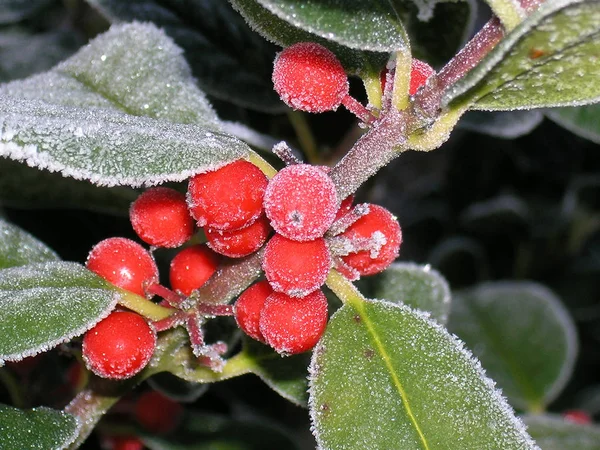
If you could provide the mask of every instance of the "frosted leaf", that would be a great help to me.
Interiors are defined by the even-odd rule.
[[[394,263],[374,280],[376,287],[375,294],[378,298],[382,298],[394,303],[401,303],[430,314],[432,318],[443,324],[446,323],[451,305],[451,296],[448,284],[441,274],[427,265],[423,266],[412,263],[405,263]]]
[[[470,111],[463,115],[458,123],[458,127],[479,133],[506,139],[513,139],[528,134],[542,122],[544,116],[541,111],[535,110],[529,111],[513,111],[507,112],[503,111],[491,112]]]
[[[56,261],[60,259],[58,255],[44,244],[25,231],[16,226],[11,224],[0,218],[0,269],[25,265],[34,263],[50,261]]]
[[[55,410],[45,407],[40,407],[27,410],[23,410],[6,405],[0,404],[0,449],[36,449],[40,450],[51,449],[64,449],[76,439],[79,428],[79,424],[75,417],[62,411]]]
[[[153,0],[89,0],[88,2],[96,8],[112,23],[123,23],[136,21],[151,22],[166,32],[185,52],[185,56],[200,87],[207,94],[243,107],[270,113],[282,112],[284,108],[272,88],[270,77],[276,48],[254,33],[227,1],[218,0],[186,2]]]
[[[498,282],[482,284],[473,289],[455,293],[448,327],[470,346],[485,368],[498,384],[514,407],[538,412],[560,393],[570,378],[578,351],[578,344],[574,322],[560,300],[548,289],[541,285],[525,282]]]
[[[130,24],[112,28],[49,72],[0,86],[2,105],[0,112],[0,155],[78,179],[86,179],[100,185],[148,185],[183,180],[196,173],[218,167],[248,154],[251,150],[240,141],[219,131],[219,124],[203,93],[198,90],[178,47],[159,30],[149,24]]]
[[[600,427],[597,425],[582,425],[564,420],[561,416],[547,414],[545,415],[525,416],[523,419],[532,437],[534,437],[543,450],[598,450],[600,447]]]
[[[446,105],[464,94],[467,100],[473,103],[472,109],[489,110],[502,110],[525,109],[553,106],[564,106],[594,103],[600,99],[600,66],[597,56],[600,52],[600,3],[596,0],[550,0],[545,2],[509,34],[465,77],[450,87],[442,99]]]
[[[46,351],[85,332],[110,313],[117,301],[118,295],[108,283],[78,264],[66,262],[49,262],[0,270],[0,334],[3,338],[0,342],[0,364],[3,360],[16,361]]]
[[[313,353],[310,370],[310,410],[314,433],[320,449],[388,450],[395,448],[412,448],[478,450],[538,449],[509,405],[483,371],[480,364],[457,338],[423,314],[402,305],[370,301],[358,304],[358,309],[345,305],[334,314],[323,337]]]
[[[569,108],[558,108],[546,112],[546,116],[563,127],[577,135],[596,143],[600,144],[600,104]]]

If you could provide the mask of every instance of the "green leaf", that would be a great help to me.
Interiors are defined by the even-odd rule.
[[[558,298],[548,289],[541,285],[527,282],[499,282],[482,284],[471,290],[455,293],[448,328],[462,338],[481,361],[488,374],[497,382],[513,406],[538,412],[561,392],[571,375],[578,350],[575,326],[570,316]]]
[[[577,135],[596,143],[600,143],[600,104],[567,108],[560,108],[552,110],[546,112],[547,117]]]
[[[525,416],[524,420],[532,437],[534,438],[542,450],[600,450],[600,427],[593,425],[582,425],[567,421],[558,416],[549,415],[537,416]]]
[[[100,185],[147,185],[170,181],[181,181],[196,173],[212,169],[248,155],[251,150],[239,140],[220,132],[217,119],[201,91],[197,89],[180,50],[160,31],[150,24],[131,24],[113,28],[90,43],[71,58],[49,72],[21,81],[12,82],[0,87],[0,155],[78,179],[86,179]]]
[[[61,449],[65,448],[76,438],[78,426],[76,419],[69,414],[45,407],[34,408],[29,410],[22,410],[6,405],[0,404],[0,448],[5,449],[34,450]]]
[[[331,39],[329,35],[325,38],[301,28],[295,26],[271,12],[260,4],[258,0],[229,0],[232,5],[256,31],[268,40],[284,47],[291,45],[297,42],[310,41],[319,43],[330,49],[340,60],[348,72],[355,74],[368,72],[377,73],[384,68],[389,56],[387,53],[381,53],[350,48]]]
[[[144,444],[152,450],[260,450],[273,449],[298,450],[298,444],[280,427],[267,421],[254,419],[234,419],[215,414],[188,413],[183,423],[177,431],[167,437],[162,437],[146,435],[143,439]]]
[[[412,263],[394,263],[374,280],[378,287],[375,291],[375,296],[394,303],[402,303],[413,308],[430,313],[432,318],[443,324],[447,321],[451,299],[450,289],[445,279],[435,270],[428,265],[423,266]]]
[[[458,124],[459,127],[475,132],[505,139],[513,139],[528,134],[542,122],[544,116],[541,111],[535,110],[527,111],[494,111],[490,112],[476,111],[469,111],[462,116]]]
[[[473,203],[463,210],[460,216],[460,224],[466,229],[480,235],[508,235],[517,236],[522,235],[528,231],[530,223],[534,221],[533,216],[533,212],[527,203],[522,199],[516,196],[507,194],[503,194],[480,202]]]
[[[394,448],[479,450],[484,449],[534,449],[535,445],[503,397],[494,388],[493,382],[485,376],[479,364],[457,339],[438,324],[406,306],[370,301],[357,304],[357,310],[347,304],[334,314],[323,337],[314,352],[311,364],[310,405],[314,431],[320,448],[327,449],[389,450]]]
[[[547,0],[499,43],[481,62],[462,79],[449,88],[444,97],[444,104],[453,102],[472,104],[472,109],[495,110],[528,109],[541,107],[579,105],[593,103],[600,99],[600,66],[594,57],[600,53],[600,2],[596,0]]]
[[[56,261],[60,259],[57,254],[43,243],[28,233],[16,226],[11,224],[0,218],[0,269],[50,261]]]
[[[350,48],[380,52],[393,52],[407,48],[408,39],[404,27],[394,6],[391,2],[368,1],[358,0],[305,0],[299,8],[297,0],[256,0],[259,4],[271,13],[295,27]]]
[[[250,371],[261,378],[266,384],[283,397],[295,404],[301,406],[306,407],[308,402],[308,396],[307,392],[308,386],[308,368],[310,361],[310,354],[306,353],[283,358],[269,347],[251,339],[248,338],[244,340],[244,347],[243,352],[251,362],[251,366]]]
[[[97,8],[113,23],[137,21],[150,21],[162,28],[185,52],[185,56],[200,86],[206,93],[241,106],[268,112],[278,112],[286,109],[274,91],[271,80],[272,65],[275,54],[275,47],[267,43],[249,28],[242,18],[231,7],[226,1],[220,0],[189,2],[145,0],[122,1],[114,0],[90,0],[89,2]]]
[[[70,208],[81,209],[115,215],[128,216],[131,203],[137,198],[139,192],[132,188],[120,186],[116,187],[99,187],[84,181],[64,177],[59,174],[40,170],[30,167],[25,164],[0,157],[0,203],[9,206],[20,208]]]
[[[35,14],[53,2],[53,0],[3,0],[0,9],[0,24],[6,24],[18,22],[29,17],[30,16]]]
[[[42,352],[83,333],[109,314],[116,304],[118,294],[108,283],[79,264],[67,262],[49,262],[0,270],[0,337],[0,365],[4,360],[15,361]]]

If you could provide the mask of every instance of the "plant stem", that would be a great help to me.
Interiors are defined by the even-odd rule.
[[[487,4],[491,7],[492,11],[498,18],[503,25],[506,32],[513,30],[525,17],[525,12],[518,1],[514,0],[486,0]]]
[[[204,383],[210,383],[217,382],[236,377],[245,374],[252,373],[255,365],[253,359],[243,352],[241,352],[225,361],[221,372],[216,372],[207,367],[199,365],[193,369],[187,369],[181,366],[175,366],[170,369],[171,373],[181,378],[191,382]]]
[[[364,85],[367,96],[367,100],[370,105],[375,108],[381,109],[382,105],[382,95],[381,82],[379,74],[369,73],[361,77]]]
[[[152,302],[151,301],[131,292],[119,288],[120,299],[118,301],[119,304],[141,315],[154,321],[160,320],[170,316],[175,310],[161,306]]]
[[[336,187],[338,199],[340,202],[355,191],[371,176],[397,156],[399,148],[405,143],[406,117],[401,111],[391,108],[376,121],[371,129],[359,139],[353,147],[332,169],[329,174]]]
[[[396,52],[396,62],[394,74],[392,104],[397,110],[405,110],[409,104],[409,90],[412,60],[410,51],[407,47],[404,51],[400,51]]]
[[[272,178],[278,171],[274,168],[265,160],[255,152],[252,151],[248,156],[248,161],[257,166],[268,178]]]
[[[354,285],[354,284],[341,274],[334,269],[329,272],[326,282],[326,285],[331,289],[342,302],[356,308],[366,300],[366,299]]]

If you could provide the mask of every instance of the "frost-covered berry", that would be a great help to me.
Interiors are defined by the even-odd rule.
[[[214,251],[222,255],[232,258],[240,258],[251,254],[259,249],[266,241],[271,230],[269,223],[266,217],[263,215],[247,227],[237,230],[227,231],[215,230],[208,228],[204,229],[207,239],[207,245]]]
[[[312,349],[317,343],[325,330],[328,318],[327,307],[327,300],[324,294],[319,290],[301,298],[293,298],[281,293],[273,293],[267,299],[261,312],[260,321],[260,330],[267,343],[279,353],[286,355],[301,353]]]
[[[218,266],[219,258],[214,252],[204,245],[194,245],[180,251],[172,260],[170,266],[170,284],[172,289],[178,291],[187,296],[197,289],[204,285],[209,278],[214,274]]]
[[[86,267],[111,283],[125,290],[144,296],[144,284],[158,280],[158,269],[154,260],[149,252],[137,243],[129,239],[117,237],[113,237],[104,240],[95,245],[90,252],[86,261]]]
[[[134,415],[136,420],[143,428],[154,433],[161,434],[165,434],[174,430],[178,425],[183,413],[183,408],[181,404],[156,391],[146,391],[140,395],[135,404],[134,411]]]
[[[269,241],[266,245],[262,265],[267,279],[275,291],[284,293],[293,297],[303,297],[316,290],[324,284],[332,263],[328,248],[324,239],[320,238],[305,242],[297,242],[276,234]]]
[[[417,59],[413,58],[412,60],[411,69],[409,90],[409,94],[413,95],[417,92],[420,87],[424,85],[429,77],[435,73],[434,69],[426,63]]]
[[[290,239],[298,241],[309,241],[323,236],[335,219],[339,205],[337,200],[335,185],[325,171],[318,167],[305,164],[296,164],[284,168],[280,171],[270,180],[265,193],[264,204],[265,212],[276,232]]]
[[[157,247],[167,247],[171,248],[178,247],[191,238],[194,231],[194,222],[188,211],[185,195],[173,189],[164,187],[156,187],[144,191],[132,204],[130,210],[130,219],[133,229],[144,242]]]
[[[310,42],[301,42],[293,45],[283,50],[275,60],[272,78],[275,90],[286,104],[295,109],[316,113],[334,110],[340,105],[349,92],[349,86],[346,73],[340,62],[332,52],[321,45]]]
[[[260,331],[259,324],[261,311],[268,296],[272,294],[273,290],[268,281],[264,280],[256,283],[251,286],[242,293],[237,300],[234,307],[235,314],[235,318],[239,326],[247,335],[256,340],[266,342]]]
[[[130,378],[142,370],[147,364],[151,358],[155,349],[157,336],[155,331],[146,321],[143,317],[134,312],[122,311],[115,311],[84,334],[82,350],[83,359],[88,369],[102,378],[121,379]]]
[[[402,238],[400,226],[394,216],[387,210],[381,206],[369,204],[369,213],[361,217],[340,235],[346,238],[353,244],[363,248],[365,244],[368,249],[352,252],[342,258],[345,264],[356,270],[361,275],[371,275],[385,270],[398,255]]]
[[[198,226],[221,230],[233,230],[242,228],[249,225],[262,214],[262,203],[264,194],[268,181],[266,177],[260,169],[248,161],[238,160],[216,170],[196,175],[190,179],[188,187],[187,202],[192,216],[196,219]]]

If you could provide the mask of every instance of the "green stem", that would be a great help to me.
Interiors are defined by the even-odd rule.
[[[0,368],[0,381],[5,387],[10,397],[12,405],[18,408],[25,408],[26,406],[24,397],[20,387],[21,385],[17,381],[15,377],[5,368]]]
[[[347,304],[357,309],[366,299],[354,285],[354,284],[333,268],[329,273],[326,282],[326,284],[344,304]]]
[[[392,106],[399,110],[405,110],[409,105],[409,90],[412,59],[410,51],[407,47],[404,51],[400,51],[396,52],[396,63],[394,75],[394,79],[392,99]]]
[[[381,109],[382,105],[382,93],[380,75],[369,72],[362,77],[363,84],[367,95],[367,102],[375,108]]]
[[[293,128],[298,138],[301,147],[309,163],[314,164],[320,164],[320,159],[317,144],[313,134],[309,126],[304,113],[290,110],[288,113],[288,117]]]
[[[247,354],[242,351],[236,355],[226,360],[221,371],[217,373],[208,367],[200,365],[192,369],[187,369],[182,365],[170,365],[168,371],[178,377],[190,382],[201,383],[213,383],[225,380],[253,372],[255,365],[254,361]],[[185,348],[178,351],[189,351]],[[157,370],[157,373],[164,370]]]
[[[248,157],[249,162],[257,166],[268,178],[272,178],[278,171],[274,168],[265,160],[255,152],[251,152]]]
[[[509,32],[521,23],[525,17],[525,11],[517,1],[511,0],[486,0],[486,2],[491,8],[493,12],[500,20],[503,25],[506,32]]]
[[[121,289],[119,289],[120,298],[118,302],[121,305],[151,320],[156,321],[167,318],[176,311],[174,309],[166,308],[154,303],[147,299],[131,292]]]

